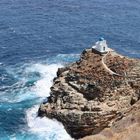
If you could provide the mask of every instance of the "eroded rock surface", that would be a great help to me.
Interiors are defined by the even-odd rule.
[[[105,59],[105,63],[109,69],[110,69],[121,76],[113,75],[103,66],[102,61],[103,55],[102,55],[89,49],[82,52],[80,60],[64,68],[59,69],[57,73],[57,78],[54,79],[54,83],[51,89],[50,97],[48,98],[48,102],[41,105],[38,112],[39,116],[46,116],[50,118],[54,118],[63,123],[67,131],[72,137],[77,138],[81,138],[88,135],[97,134],[106,128],[113,127],[114,123],[119,121],[127,115],[131,114],[134,105],[139,101],[140,97],[140,61],[135,59],[131,59],[120,55],[114,52],[110,52]]]
[[[114,122],[110,128],[106,128],[102,131],[99,133],[95,135],[87,136],[81,139],[82,140],[140,140],[140,102],[139,100],[136,104],[131,107],[127,113],[126,111],[126,113],[121,120]]]

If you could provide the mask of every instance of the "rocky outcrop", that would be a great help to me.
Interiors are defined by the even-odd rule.
[[[133,105],[129,111],[131,112],[128,112],[124,115],[122,119],[116,122],[114,122],[110,128],[106,128],[102,131],[99,133],[98,134],[85,137],[82,139],[80,140],[139,140],[140,138],[140,132],[139,134],[140,130],[140,101],[139,101],[134,105]]]
[[[54,83],[51,89],[50,97],[48,98],[48,102],[41,104],[38,113],[39,116],[45,116],[50,118],[54,118],[63,123],[67,131],[72,137],[77,138],[81,138],[85,136],[90,135],[97,134],[108,128],[112,128],[115,124],[117,122],[121,120],[125,117],[130,115],[133,111],[133,106],[139,103],[140,95],[140,61],[135,59],[131,59],[120,55],[114,52],[108,53],[104,61],[104,66],[102,60],[104,56],[95,51],[89,49],[84,51],[81,55],[80,60],[64,68],[59,69],[57,73],[57,78],[54,79]],[[109,70],[113,71],[111,74]],[[118,74],[116,76],[113,72]]]

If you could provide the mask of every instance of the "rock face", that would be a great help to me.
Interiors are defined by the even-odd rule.
[[[85,137],[82,139],[80,140],[140,140],[140,101],[139,101],[134,105],[133,105],[129,111],[129,112],[126,113],[121,120],[118,121],[113,123],[113,124],[110,128],[106,128],[102,131],[99,133],[98,134]]]
[[[54,79],[54,83],[51,89],[50,97],[48,98],[48,102],[41,105],[38,112],[38,116],[46,116],[50,118],[54,118],[63,123],[67,131],[72,137],[77,138],[81,138],[88,135],[92,135],[100,133],[103,130],[115,126],[115,123],[120,121],[124,118],[132,113],[134,104],[137,104],[140,98],[140,60],[132,59],[122,56],[114,52],[110,52],[107,54],[102,55],[90,49],[83,51],[80,60],[64,68],[59,69],[57,73],[57,78]],[[117,75],[111,73],[108,69],[109,69],[115,73],[117,73]],[[106,67],[102,64],[105,63]]]

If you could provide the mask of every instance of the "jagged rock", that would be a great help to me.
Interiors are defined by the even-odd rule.
[[[68,70],[68,67],[64,67],[66,68],[58,68],[57,74],[57,78],[58,77],[63,73]]]
[[[140,60],[132,59],[122,56],[114,52],[110,52],[106,57],[105,63],[110,70],[114,71],[117,75],[111,73],[106,69],[102,63],[103,55],[102,55],[89,49],[83,52],[80,59],[76,62],[65,68],[59,69],[57,73],[57,78],[54,79],[54,83],[51,89],[50,97],[48,98],[48,102],[41,104],[38,112],[39,116],[45,116],[50,118],[54,118],[63,123],[67,131],[72,137],[77,138],[81,138],[88,135],[100,133],[103,130],[110,127],[113,128],[114,124],[126,116],[124,115],[130,115],[133,110],[133,106],[139,101],[140,97]]]
[[[136,104],[129,109],[127,110],[129,110],[125,115],[124,113],[124,117],[121,120],[114,122],[112,126],[110,128],[106,128],[102,131],[99,133],[98,134],[85,137],[82,139],[80,140],[139,140],[140,138],[140,132],[139,134],[140,130],[140,102],[139,100]]]

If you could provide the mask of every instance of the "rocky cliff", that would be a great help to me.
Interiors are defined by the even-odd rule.
[[[139,104],[140,94],[140,60],[135,59],[131,59],[120,55],[113,51],[106,54],[102,54],[90,49],[86,49],[81,55],[80,59],[76,62],[67,67],[58,69],[57,76],[54,80],[53,86],[51,87],[51,91],[50,96],[47,103],[42,103],[39,109],[38,114],[40,116],[45,116],[50,118],[54,118],[63,123],[67,131],[72,137],[76,138],[81,138],[88,135],[92,135],[97,134],[103,131],[108,128],[113,129],[117,123],[126,117],[132,114],[134,105]]]

